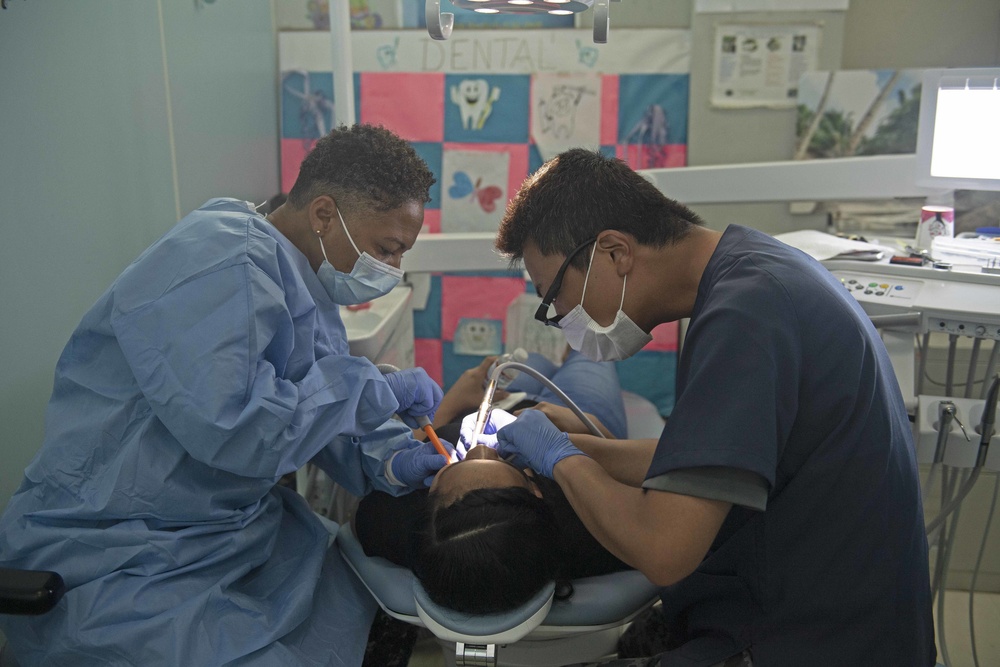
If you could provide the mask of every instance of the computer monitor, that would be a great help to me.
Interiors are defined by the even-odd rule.
[[[1000,68],[926,70],[923,77],[917,147],[917,185],[938,189],[1000,190]]]

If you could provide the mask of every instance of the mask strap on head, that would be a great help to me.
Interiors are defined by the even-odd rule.
[[[627,273],[623,278],[623,289],[621,297],[620,305],[619,306],[619,310],[623,310],[622,309],[624,302],[625,290],[627,283]]]
[[[582,306],[585,296],[587,286],[594,256],[596,252],[596,244],[597,242],[595,238],[595,242],[589,259],[587,271],[585,275],[585,279],[581,296],[581,300],[580,305]]]
[[[338,206],[337,211],[338,216],[349,241],[359,257],[362,255],[361,251],[357,247],[347,228]]]

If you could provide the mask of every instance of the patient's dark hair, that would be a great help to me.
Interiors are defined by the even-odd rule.
[[[477,488],[466,493],[453,503],[445,505],[442,496],[431,494],[425,530],[417,539],[416,575],[432,600],[438,604],[463,613],[486,614],[507,611],[525,603],[548,582],[557,579],[559,564],[564,556],[560,551],[559,528],[550,507],[524,487]],[[557,593],[566,598],[568,584],[557,585]]]

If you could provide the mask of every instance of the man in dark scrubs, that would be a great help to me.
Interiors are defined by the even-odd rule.
[[[935,659],[927,553],[918,475],[908,416],[884,346],[866,314],[837,280],[812,258],[757,231],[732,224],[722,233],[706,229],[694,212],[668,198],[622,162],[576,148],[553,159],[526,182],[507,210],[496,240],[499,251],[523,262],[543,300],[537,319],[562,327],[571,346],[595,360],[617,360],[640,351],[655,325],[691,318],[677,373],[677,404],[659,440],[637,441],[627,450],[618,442],[561,432],[541,414],[527,414],[497,433],[502,456],[515,454],[557,481],[586,526],[609,551],[666,587],[662,600],[672,650],[621,665],[753,666],[934,665]]]

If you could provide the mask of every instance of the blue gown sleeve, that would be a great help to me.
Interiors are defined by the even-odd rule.
[[[131,300],[125,295],[116,302],[111,321],[118,343],[155,415],[194,459],[216,468],[248,477],[273,478],[299,469],[337,436],[362,436],[385,422],[399,406],[378,370],[366,360],[336,353],[315,360],[302,376],[293,380],[283,377],[293,354],[304,353],[295,349],[293,314],[289,312],[283,286],[251,262],[240,262],[212,270],[174,286],[152,299]]]
[[[339,436],[322,449],[312,461],[332,479],[353,494],[359,496],[366,495],[374,489],[394,496],[409,493],[412,488],[390,484],[385,475],[385,463],[395,451],[422,444],[412,437],[412,431],[402,422],[391,419],[363,436]]]

